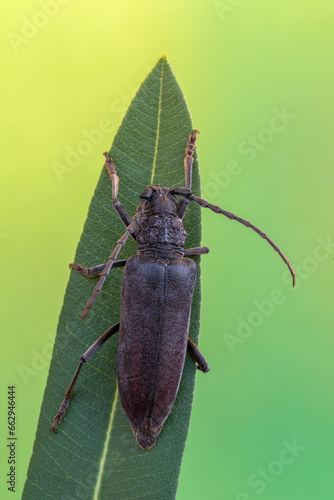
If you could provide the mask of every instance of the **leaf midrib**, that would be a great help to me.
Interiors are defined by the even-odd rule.
[[[102,482],[102,477],[104,470],[105,463],[108,449],[111,436],[111,432],[113,425],[114,416],[116,411],[116,406],[118,395],[118,386],[116,386],[115,396],[113,401],[110,415],[110,419],[108,427],[106,434],[106,439],[104,443],[103,451],[100,462],[99,472],[98,472],[96,484],[94,489],[94,493],[93,500],[98,500],[98,497],[100,490]]]
[[[160,130],[160,118],[161,112],[162,92],[163,72],[164,64],[164,60],[163,60],[161,65],[160,84],[159,104],[158,111],[158,112],[157,133],[155,145],[155,149],[154,154],[152,172],[151,177],[150,184],[153,184],[154,176],[155,175],[156,161],[158,149],[159,136]]]
[[[102,482],[102,478],[104,471],[105,463],[113,426],[113,423],[116,411],[116,407],[118,396],[118,387],[116,386],[115,396],[113,401],[111,410],[109,423],[103,448],[103,452],[101,458],[99,466],[99,470],[95,487],[94,492],[93,500],[98,500],[101,486]],[[160,88],[158,110],[157,131],[153,161],[152,172],[151,177],[150,184],[153,184],[156,166],[156,162],[158,150],[159,137],[160,133],[160,121],[162,98],[163,72],[164,64],[164,60],[161,65],[160,84]]]

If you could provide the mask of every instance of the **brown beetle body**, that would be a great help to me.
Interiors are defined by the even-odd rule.
[[[149,449],[154,445],[164,422],[172,409],[177,393],[182,373],[187,347],[191,304],[196,278],[196,265],[193,260],[181,257],[169,259],[160,258],[156,255],[134,255],[128,260],[124,271],[121,298],[121,313],[118,354],[118,385],[122,407],[132,427],[138,443],[142,448]]]
[[[140,195],[140,202],[132,219],[117,199],[118,187],[118,176],[112,159],[105,152],[106,164],[112,183],[113,206],[126,228],[126,232],[118,241],[107,263],[89,268],[70,263],[72,269],[86,277],[101,276],[81,316],[86,317],[111,269],[125,266],[122,284],[120,322],[109,328],[83,355],[50,429],[54,431],[64,417],[74,390],[81,368],[110,337],[119,331],[118,366],[118,381],[121,404],[130,423],[138,443],[144,449],[150,449],[155,443],[163,425],[173,406],[181,379],[186,352],[196,361],[198,369],[205,373],[209,371],[209,366],[204,357],[188,336],[191,305],[196,278],[196,263],[185,256],[197,256],[210,252],[207,247],[184,248],[186,236],[182,221],[190,201],[235,220],[250,228],[267,241],[287,265],[295,282],[295,274],[288,260],[278,247],[265,233],[245,219],[239,217],[194,195],[191,190],[193,157],[198,131],[194,130],[188,141],[184,162],[186,187],[171,188],[149,185]],[[138,253],[127,260],[115,260],[130,235],[138,243]]]

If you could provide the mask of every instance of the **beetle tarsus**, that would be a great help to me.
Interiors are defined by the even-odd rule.
[[[194,152],[196,144],[197,136],[199,132],[197,129],[193,129],[193,134],[189,136],[189,140],[188,140],[186,149],[185,151],[187,156],[192,156]]]
[[[62,402],[60,407],[56,415],[53,420],[53,423],[50,429],[50,431],[57,433],[56,427],[63,419],[64,418],[69,405],[69,398],[65,398]]]
[[[196,368],[201,371],[201,372],[206,373],[210,371],[210,366],[206,363],[202,365],[199,365],[197,364]]]
[[[110,158],[108,152],[102,153],[105,157],[105,164],[112,182],[112,196],[113,202],[115,202],[117,198],[119,182],[119,178],[117,175],[117,171],[114,163],[112,158]]]
[[[70,269],[72,269],[79,274],[86,276],[89,276],[89,272],[87,268],[79,264],[77,265],[73,263],[70,263],[69,266]]]

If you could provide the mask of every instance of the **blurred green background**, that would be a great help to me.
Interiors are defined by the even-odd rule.
[[[334,2],[242,0],[182,2],[116,1],[24,0],[2,6],[1,36],[2,74],[1,80],[2,140],[0,248],[1,264],[1,334],[2,344],[1,377],[1,498],[20,498],[30,457],[59,313],[73,256],[103,162],[102,152],[109,148],[128,105],[143,79],[165,51],[186,97],[195,127],[201,130],[198,142],[203,197],[253,222],[269,234],[287,256],[297,271],[297,284],[294,290],[285,265],[269,245],[249,230],[207,210],[203,212],[203,242],[212,252],[202,258],[203,294],[200,347],[212,367],[208,375],[198,373],[192,419],[179,483],[178,500],[195,499],[252,500],[260,497],[266,500],[320,500],[334,498],[333,469],[334,456],[333,399],[333,305],[334,233],[331,217],[334,181],[333,162],[334,103],[333,36]],[[6,391],[11,383],[17,386],[17,491],[15,495],[6,489],[7,460]]]

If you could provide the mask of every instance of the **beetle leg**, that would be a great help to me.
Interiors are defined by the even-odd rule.
[[[102,273],[105,268],[106,264],[102,264],[88,268],[85,267],[80,264],[76,264],[72,263],[68,265],[70,269],[72,269],[79,274],[88,278],[95,277],[102,274]],[[114,262],[111,268],[124,267],[127,261],[127,259],[123,259],[125,260],[119,260]]]
[[[185,152],[186,152],[186,156],[184,160],[185,178],[185,180],[186,188],[191,189],[192,175],[192,167],[194,159],[193,156],[196,145],[197,136],[199,132],[196,128],[193,132],[193,134],[189,136],[189,138]]]
[[[113,199],[113,206],[116,212],[123,223],[126,228],[131,222],[131,218],[121,203],[118,200],[114,201]]]
[[[205,247],[195,247],[187,249],[184,250],[184,256],[192,256],[201,255],[209,253],[210,249],[209,248],[204,246]]]
[[[185,181],[186,188],[191,189],[192,177],[192,168],[194,159],[193,154],[195,149],[197,137],[199,131],[195,129],[192,135],[190,135],[185,152],[187,153],[184,159]],[[177,213],[178,217],[183,218],[189,204],[189,200],[183,196],[178,203],[177,208]]]
[[[144,211],[147,200],[143,198],[138,205],[136,213],[133,217],[131,222],[127,228],[125,233],[121,237],[118,241],[116,246],[110,256],[108,261],[96,286],[95,287],[91,296],[87,303],[87,304],[81,315],[82,320],[86,318],[88,313],[103,285],[112,267],[114,262],[118,255],[121,249],[126,242],[128,238],[134,231],[139,220],[141,215]]]
[[[197,365],[197,369],[201,370],[203,373],[207,373],[210,369],[210,368],[205,358],[196,345],[188,336],[187,353],[196,361]]]
[[[56,415],[53,420],[53,423],[50,429],[51,431],[56,432],[56,425],[61,422],[65,415],[69,405],[69,401],[73,394],[74,388],[80,373],[82,367],[84,363],[88,362],[92,357],[107,340],[113,335],[119,331],[120,323],[116,323],[100,336],[89,348],[82,356],[79,365],[78,365],[70,384],[66,392],[65,393],[64,398],[58,411]]]
[[[109,158],[108,152],[102,153],[105,157],[105,164],[111,179],[112,185],[112,200],[114,209],[126,228],[130,224],[132,219],[121,203],[121,202],[117,200],[118,189],[119,183],[119,179],[117,175],[117,171],[112,158]],[[135,235],[131,234],[132,238],[135,239]]]

